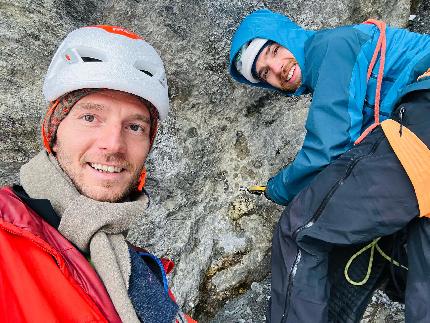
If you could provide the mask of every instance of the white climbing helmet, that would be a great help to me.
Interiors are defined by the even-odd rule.
[[[43,92],[46,99],[52,101],[69,92],[84,88],[103,88],[122,91],[136,95],[152,103],[158,111],[160,120],[166,118],[169,108],[168,87],[163,62],[153,47],[146,42],[139,36],[120,27],[101,25],[80,28],[70,33],[60,45],[51,62],[43,86]]]

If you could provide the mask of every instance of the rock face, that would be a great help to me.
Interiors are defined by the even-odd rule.
[[[171,284],[181,306],[203,322],[259,322],[263,321],[268,292],[268,282],[271,234],[282,209],[261,197],[249,196],[239,187],[258,183],[263,184],[282,167],[293,159],[303,140],[305,119],[310,98],[292,99],[276,93],[253,89],[234,83],[227,73],[227,58],[231,36],[241,19],[252,10],[265,7],[287,14],[304,27],[313,29],[361,22],[371,17],[384,19],[392,25],[406,26],[410,11],[410,0],[343,1],[323,0],[318,2],[277,0],[265,2],[254,0],[172,1],[52,0],[6,0],[0,2],[0,139],[0,185],[17,182],[19,167],[40,149],[39,124],[46,106],[41,93],[43,77],[58,43],[69,31],[84,25],[105,24],[120,25],[141,35],[159,51],[166,65],[172,109],[170,115],[161,128],[148,164],[149,176],[147,188],[152,197],[152,205],[146,217],[137,223],[129,238],[134,242],[160,255],[168,256],[177,261]]]

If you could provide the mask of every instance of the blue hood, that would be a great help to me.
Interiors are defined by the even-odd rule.
[[[275,89],[275,88],[266,83],[262,82],[255,84],[248,81],[236,70],[234,63],[234,58],[242,46],[246,43],[255,38],[265,38],[278,43],[289,50],[296,58],[301,69],[303,76],[305,70],[304,51],[304,45],[307,39],[315,33],[314,31],[309,31],[302,28],[293,22],[287,17],[278,13],[275,13],[266,9],[254,11],[246,17],[245,17],[234,34],[231,44],[229,64],[229,71],[233,78],[239,82],[255,86],[266,88]],[[283,91],[288,95],[300,95],[305,91],[305,87],[303,85],[293,93]]]

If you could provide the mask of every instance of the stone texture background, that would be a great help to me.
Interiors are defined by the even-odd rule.
[[[166,65],[172,109],[169,117],[163,124],[148,164],[149,173],[148,188],[152,196],[152,205],[146,217],[137,223],[129,236],[132,241],[158,254],[173,258],[177,265],[171,279],[173,289],[182,308],[202,322],[263,322],[269,287],[269,266],[271,233],[282,209],[262,198],[250,196],[240,191],[239,187],[264,182],[293,159],[303,140],[303,127],[310,98],[287,98],[277,93],[254,89],[233,83],[227,72],[228,49],[232,33],[242,18],[251,11],[264,7],[287,14],[304,27],[314,29],[361,22],[370,17],[384,19],[392,25],[407,27],[410,13],[419,14],[408,27],[421,32],[429,32],[429,0],[413,3],[408,0],[334,0],[308,1],[206,0],[200,1],[166,0],[73,0],[0,0],[0,186],[17,182],[19,167],[40,149],[39,124],[46,105],[41,93],[42,81],[51,57],[59,42],[68,32],[83,25],[102,24],[120,25],[140,34],[158,50]],[[369,313],[379,312],[366,322],[385,320],[391,315],[389,307],[380,305],[378,297]]]

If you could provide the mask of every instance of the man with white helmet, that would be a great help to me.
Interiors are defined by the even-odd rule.
[[[3,320],[13,322],[45,322],[49,321],[102,322],[194,322],[181,312],[167,285],[166,274],[172,270],[173,263],[166,259],[160,259],[144,250],[133,246],[124,237],[135,217],[142,215],[150,200],[144,189],[146,173],[144,163],[155,139],[158,121],[166,118],[169,108],[168,89],[162,60],[154,49],[139,36],[120,27],[106,26],[89,26],[72,31],[60,45],[51,62],[43,87],[44,96],[50,103],[42,125],[42,138],[45,149],[23,166],[20,171],[20,184],[0,189],[0,243],[1,311]]]

